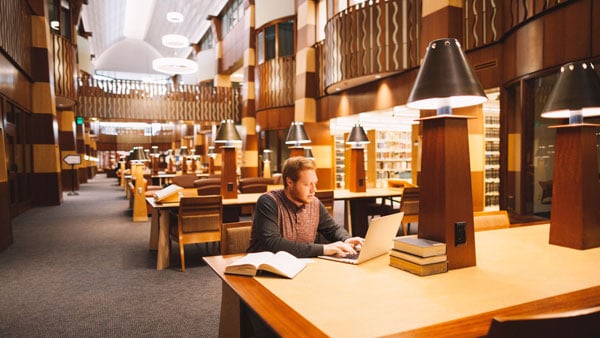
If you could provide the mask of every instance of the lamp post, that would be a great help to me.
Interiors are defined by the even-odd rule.
[[[303,125],[303,122],[298,122],[294,121],[289,128],[285,143],[290,145],[290,157],[299,156],[304,156],[304,152],[302,144],[306,144],[311,142],[310,138],[308,137]]]
[[[600,125],[584,123],[583,117],[600,116],[600,80],[591,63],[583,62],[568,63],[561,68],[561,73],[540,116],[547,118],[569,118],[569,124],[550,127],[556,129],[555,151],[549,243],[576,249],[586,249],[600,246],[600,208],[597,203],[600,199],[600,184],[598,177],[597,151],[595,130]]]
[[[151,161],[152,173],[153,175],[157,175],[159,170],[158,165],[158,159],[160,155],[160,153],[158,147],[159,146],[152,146],[150,151]]]
[[[273,152],[269,149],[264,149],[263,152],[263,177],[266,178],[270,178],[271,176],[271,169],[270,165],[271,161],[271,152]]]
[[[182,174],[187,174],[188,170],[187,161],[188,150],[187,146],[181,146],[180,150],[181,162],[181,170]]]
[[[240,136],[237,131],[233,120],[224,120],[221,123],[214,142],[219,144],[223,144],[221,148],[222,150],[221,186],[221,194],[224,199],[233,198],[237,198],[237,168],[236,149],[235,144],[240,144],[242,141]]]
[[[452,115],[452,108],[465,107],[484,103],[487,98],[456,39],[438,39],[429,43],[424,59],[406,105],[411,108],[436,110],[436,116],[421,118],[423,130],[418,237],[446,243],[448,262],[448,270],[476,265],[471,178],[467,123],[468,116]]]
[[[346,141],[346,143],[351,145],[350,163],[349,182],[349,191],[354,192],[366,192],[366,177],[364,161],[364,145],[370,142],[363,128],[357,123],[352,129]]]
[[[145,191],[146,187],[144,183],[143,171],[144,163],[148,160],[142,147],[134,147],[130,158],[132,175],[136,179],[134,195],[131,197],[134,198],[133,211],[133,222],[143,222],[148,220],[145,198]]]

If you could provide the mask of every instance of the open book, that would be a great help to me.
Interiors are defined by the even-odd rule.
[[[299,259],[285,251],[280,251],[276,253],[265,251],[266,252],[250,253],[243,257],[228,265],[225,269],[225,274],[234,274],[251,276],[255,276],[259,270],[265,271],[285,277],[292,278],[298,274],[307,265],[306,261]]]
[[[164,188],[155,192],[153,196],[156,202],[160,203],[177,202],[179,201],[179,192],[184,190],[184,188],[175,184],[172,184]]]

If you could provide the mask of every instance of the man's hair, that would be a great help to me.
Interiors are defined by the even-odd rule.
[[[315,170],[316,166],[314,160],[301,156],[295,156],[289,158],[284,162],[282,172],[282,178],[284,187],[287,187],[287,182],[286,178],[290,178],[294,183],[298,180],[301,172],[305,170]]]

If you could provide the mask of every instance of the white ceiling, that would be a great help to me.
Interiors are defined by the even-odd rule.
[[[210,23],[207,19],[209,15],[218,15],[228,0],[89,0],[88,5],[84,5],[82,9],[82,20],[86,32],[91,32],[92,36],[89,40],[90,52],[94,57],[91,62],[95,64],[111,46],[128,39],[138,39],[153,47],[162,57],[188,57],[192,51],[191,47],[174,49],[163,46],[161,40],[162,36],[166,34],[180,34],[186,36],[191,43],[197,43],[204,34],[210,27]],[[166,20],[166,12],[175,11],[184,14],[184,21],[180,23],[173,23]],[[122,67],[129,67],[125,59],[132,59],[132,55],[125,55],[122,60],[111,60],[118,63],[122,61]],[[127,16],[127,3],[135,9]],[[123,69],[124,73],[132,70]],[[133,27],[135,31],[131,31],[129,27]],[[134,59],[141,56],[135,54]]]

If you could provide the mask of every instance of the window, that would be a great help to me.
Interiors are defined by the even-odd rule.
[[[226,9],[222,19],[222,35],[226,36],[237,23],[241,21],[244,15],[244,9],[242,0],[233,0],[230,6]]]
[[[257,43],[257,59],[259,65],[267,61],[279,57],[285,57],[294,56],[295,52],[295,23],[292,19],[287,21],[280,22],[264,28],[256,33]]]

